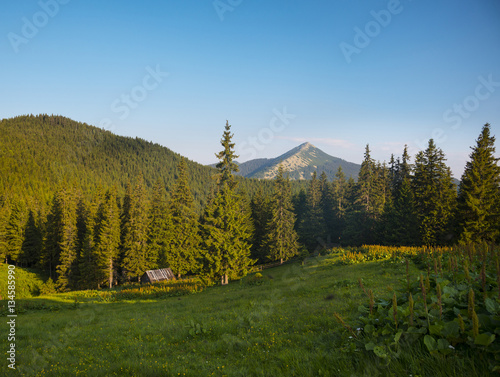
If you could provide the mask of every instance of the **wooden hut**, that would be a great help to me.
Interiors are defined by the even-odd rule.
[[[150,270],[146,271],[141,277],[141,283],[154,283],[166,280],[175,280],[175,276],[170,268],[163,268],[165,269]]]

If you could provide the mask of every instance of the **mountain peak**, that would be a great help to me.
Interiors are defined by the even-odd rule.
[[[310,148],[316,148],[315,146],[308,142],[306,142],[304,143],[299,145],[298,148],[301,150],[306,150]]]
[[[359,165],[345,161],[327,154],[307,141],[298,146],[281,155],[273,159],[259,159],[248,161],[240,165],[240,169],[244,172],[244,176],[253,178],[266,179],[273,179],[277,174],[279,165],[282,165],[289,175],[291,179],[309,179],[311,175],[315,170],[319,176],[324,171],[330,180],[334,178],[336,172],[340,165],[347,176],[351,176],[356,177],[359,171]]]

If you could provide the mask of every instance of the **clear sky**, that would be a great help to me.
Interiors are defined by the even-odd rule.
[[[500,141],[500,2],[496,0],[370,0],[166,0],[162,1],[32,0],[19,1],[7,0],[0,5],[0,118],[39,113],[57,114],[111,130],[116,134],[144,138],[158,143],[203,164],[214,163],[226,118],[230,122],[241,161],[257,157],[275,157],[307,140],[330,154],[360,164],[367,142],[375,159],[388,162],[391,152],[399,156],[407,143],[413,156],[432,137],[443,150],[455,176],[460,177],[469,153],[484,123],[489,122]]]

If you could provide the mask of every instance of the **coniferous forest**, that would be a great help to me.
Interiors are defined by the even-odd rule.
[[[231,126],[227,123],[223,131],[216,169],[196,164],[161,146],[143,140],[116,136],[110,132],[58,116],[39,115],[0,120],[0,258],[10,263],[45,270],[60,291],[109,287],[122,282],[137,280],[146,270],[168,267],[179,277],[195,274],[224,283],[245,275],[253,265],[276,261],[283,262],[298,255],[319,252],[327,247],[372,244],[403,246],[435,246],[484,242],[500,242],[500,172],[495,155],[495,139],[486,123],[475,142],[471,140],[471,153],[458,187],[454,183],[444,152],[430,139],[426,149],[411,157],[406,147],[399,156],[391,156],[389,163],[374,161],[367,144],[358,178],[346,177],[341,168],[331,182],[322,171],[315,172],[308,181],[291,181],[282,167],[273,181],[245,179],[234,175],[238,170]]]

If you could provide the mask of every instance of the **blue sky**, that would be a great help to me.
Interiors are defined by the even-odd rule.
[[[201,163],[214,163],[226,118],[230,122],[241,161],[257,157],[274,157],[307,140],[329,154],[355,162],[361,162],[365,145],[369,143],[374,159],[388,162],[391,152],[400,156],[404,144],[408,144],[413,155],[432,137],[443,150],[455,176],[460,177],[469,153],[484,123],[489,122],[495,135],[500,138],[500,3],[496,0],[409,0],[371,1],[217,0],[121,1],[67,0],[2,1],[0,16],[1,85],[0,98],[0,118],[33,113],[60,114],[79,121],[109,129],[117,134],[142,138],[156,142]]]

